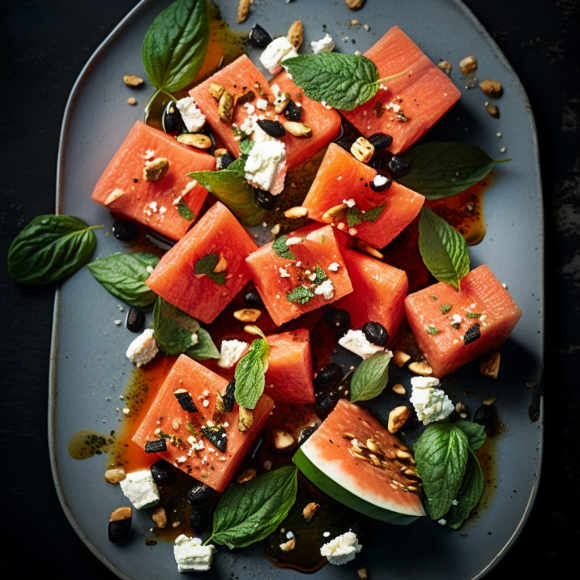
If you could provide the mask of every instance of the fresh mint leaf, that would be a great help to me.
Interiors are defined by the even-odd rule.
[[[177,205],[177,209],[180,216],[186,220],[191,221],[195,219],[195,214],[188,206],[184,199],[181,199]]]
[[[194,359],[198,360],[219,359],[220,357],[220,353],[213,341],[209,333],[204,329],[200,328],[197,332],[198,341],[197,344],[190,346],[184,353]]]
[[[153,319],[154,335],[158,346],[166,355],[177,356],[185,352],[192,347],[192,334],[200,332],[200,326],[198,322],[187,314],[160,297],[158,297],[155,304],[153,312]]]
[[[314,284],[319,285],[327,279],[327,276],[324,270],[317,264],[316,263],[315,273],[316,277],[314,281]]]
[[[468,438],[461,429],[449,423],[436,423],[428,426],[415,445],[414,449],[418,472],[421,477],[426,498],[425,506],[428,514],[433,520],[438,520],[449,511],[453,501],[457,496],[463,480],[466,468],[468,453]]]
[[[419,249],[426,267],[438,281],[447,283],[459,290],[461,280],[469,271],[470,261],[467,243],[461,234],[454,228],[428,208],[424,206],[421,210],[419,225]]]
[[[142,48],[142,58],[147,75],[151,84],[170,93],[175,93],[185,88],[195,77],[203,65],[208,46],[210,30],[209,19],[209,10],[207,0],[176,0],[158,15],[149,28],[144,38]]]
[[[207,275],[215,282],[220,285],[225,285],[225,272],[213,272],[219,261],[219,254],[211,253],[197,260],[194,269],[194,273],[197,275],[203,274]]]
[[[246,159],[239,158],[226,169],[221,171],[201,171],[189,173],[188,176],[196,180],[234,213],[244,226],[254,226],[261,223],[267,211],[257,205],[255,201],[254,190],[247,182],[243,168]]]
[[[472,451],[476,451],[484,444],[486,437],[485,429],[482,425],[466,420],[461,419],[454,423],[454,426],[461,429],[467,437],[469,446]]]
[[[480,148],[466,144],[454,142],[431,142],[411,148],[404,156],[405,160],[411,165],[411,170],[406,176],[399,178],[398,182],[422,194],[429,200],[455,195],[464,191],[487,176],[495,164],[511,160],[493,160]]]
[[[436,328],[432,326],[430,326],[427,331],[429,335],[436,335],[440,333],[441,331]]]
[[[469,318],[479,318],[481,317],[481,313],[478,313],[466,312],[466,317]]]
[[[392,355],[390,351],[379,351],[363,361],[356,369],[351,380],[350,397],[350,402],[365,401],[375,398],[381,394],[387,385],[388,379],[388,368]]]
[[[249,482],[231,485],[220,499],[216,507],[213,518],[213,530],[212,535],[205,543],[212,541],[220,545],[226,545],[231,549],[245,547],[262,540],[272,533],[286,517],[290,509],[296,500],[297,490],[297,469],[292,466],[287,466],[255,478]]]
[[[456,529],[467,519],[480,500],[484,490],[484,478],[481,466],[476,456],[470,448],[469,452],[466,469],[463,481],[456,498],[457,505],[452,505],[448,513],[445,517],[447,523],[451,528]]]
[[[367,211],[363,215],[363,221],[373,223],[378,219],[385,209],[386,204],[382,204],[372,209]]]
[[[98,259],[87,266],[97,281],[115,297],[137,308],[145,308],[151,306],[156,301],[156,295],[145,283],[150,274],[150,270],[156,267],[159,261],[157,256],[146,253],[135,253],[131,254],[114,254],[107,257]]]
[[[452,309],[452,305],[448,304],[443,304],[443,305],[439,307],[440,311],[444,314],[446,314]]]
[[[346,219],[347,219],[348,228],[351,228],[362,223],[363,219],[363,215],[361,210],[355,206],[348,208]]]
[[[314,292],[311,289],[304,286],[298,286],[293,290],[287,293],[287,298],[289,302],[295,302],[302,305],[306,304],[309,300],[315,296]]]
[[[244,138],[239,142],[239,146],[241,151],[244,155],[249,155],[254,145],[254,142],[248,138]]]
[[[47,284],[72,275],[89,261],[94,251],[97,241],[93,230],[104,226],[89,226],[81,220],[73,217],[61,215],[40,215],[32,220],[13,240],[8,251],[8,273],[18,283],[37,285]]]
[[[273,242],[272,248],[276,255],[281,258],[291,260],[295,260],[296,256],[290,251],[286,243],[288,238],[284,235],[282,235]]]
[[[265,388],[265,373],[268,367],[268,356],[270,351],[270,347],[264,337],[253,341],[249,351],[238,363],[235,372],[236,389],[235,390],[235,398],[239,405],[249,409],[254,409]]]

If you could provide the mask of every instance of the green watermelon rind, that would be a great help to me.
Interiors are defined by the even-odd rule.
[[[357,496],[346,489],[329,477],[312,463],[300,449],[294,455],[292,460],[306,478],[313,484],[335,500],[352,509],[369,517],[391,524],[405,526],[417,520],[420,516],[411,516],[397,513],[387,509],[379,507]]]

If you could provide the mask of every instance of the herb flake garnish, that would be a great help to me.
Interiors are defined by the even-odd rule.
[[[181,199],[178,203],[176,207],[178,212],[180,216],[188,221],[193,221],[196,216],[194,212],[189,208],[185,200]]]
[[[366,211],[363,215],[363,221],[373,223],[379,218],[385,209],[386,204],[384,203],[370,210]]]
[[[319,285],[327,279],[327,276],[324,270],[317,264],[316,263],[315,273],[316,277],[314,281],[314,284]]]
[[[276,255],[281,258],[291,260],[295,260],[296,256],[290,251],[286,243],[288,236],[282,235],[273,242],[272,248]]]
[[[429,327],[427,331],[429,335],[436,335],[440,333],[441,331],[434,327]]]
[[[358,207],[354,206],[348,209],[346,218],[347,220],[348,227],[351,228],[362,223],[363,219],[363,215],[361,210]]]
[[[443,304],[443,305],[439,307],[440,311],[444,314],[446,314],[451,311],[452,307],[452,305],[448,304]]]
[[[482,316],[481,313],[478,313],[466,312],[466,317],[469,318],[479,318]]]
[[[309,288],[305,286],[298,286],[293,290],[287,293],[287,298],[289,302],[295,302],[302,305],[306,304],[309,300],[315,296],[314,292]]]
[[[214,269],[217,265],[220,259],[217,253],[211,253],[197,260],[195,265],[194,272],[197,276],[203,274],[207,275],[215,282],[220,285],[225,285],[225,272],[214,272]]]
[[[249,409],[254,409],[265,388],[265,374],[268,368],[268,356],[270,351],[270,347],[267,342],[263,333],[262,338],[254,340],[251,345],[249,351],[238,363],[235,372],[235,399],[239,405]]]

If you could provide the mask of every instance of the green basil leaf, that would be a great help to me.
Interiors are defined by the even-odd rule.
[[[241,152],[245,155],[249,155],[254,145],[254,143],[251,139],[247,138],[243,138],[239,143],[239,145]]]
[[[198,275],[203,274],[207,275],[215,282],[220,285],[225,285],[225,272],[214,272],[214,270],[219,261],[219,256],[215,253],[211,253],[197,260],[194,269],[194,273]]]
[[[200,326],[198,322],[187,314],[160,297],[158,297],[153,310],[153,319],[154,335],[159,348],[167,355],[177,356],[187,351],[192,347],[192,334],[200,332]]]
[[[468,440],[462,430],[449,423],[436,423],[428,426],[415,445],[415,459],[417,463],[417,470],[422,480],[426,498],[425,506],[428,514],[433,520],[438,520],[449,511],[453,501],[457,496],[463,480],[466,468],[468,452]]]
[[[467,519],[480,500],[484,490],[484,479],[482,470],[479,461],[471,449],[469,452],[465,474],[462,484],[456,499],[458,505],[452,505],[448,513],[445,517],[447,523],[451,528],[456,529]]]
[[[287,300],[290,302],[295,302],[302,305],[306,304],[309,300],[315,296],[314,292],[309,288],[301,285],[297,287],[291,291],[287,293]]]
[[[191,221],[195,219],[195,214],[188,206],[185,200],[181,199],[177,205],[177,209],[180,216],[186,220]]]
[[[241,358],[237,365],[235,372],[235,379],[236,383],[235,394],[235,398],[238,404],[249,409],[254,409],[265,388],[265,373],[268,367],[268,356],[270,351],[270,347],[264,337],[253,341],[248,353]]]
[[[370,210],[369,210],[364,213],[362,218],[364,222],[368,222],[373,223],[377,220],[386,208],[386,204],[382,204]]]
[[[42,215],[33,219],[16,237],[11,243],[7,258],[9,275],[18,283],[37,285],[47,284],[71,275],[88,262],[93,254],[97,242],[95,234],[92,230],[103,226],[89,226],[81,220],[73,217],[61,215]]]
[[[291,260],[295,260],[296,256],[290,251],[287,245],[287,237],[284,235],[282,235],[273,242],[272,248],[276,255],[281,258]]]
[[[361,210],[355,206],[348,209],[346,219],[347,217],[347,223],[349,228],[351,228],[362,223],[363,219],[363,215]]]
[[[315,273],[316,277],[313,283],[317,285],[319,285],[323,283],[327,278],[327,276],[324,270],[317,264],[316,263]]]
[[[411,171],[405,176],[396,181],[432,200],[444,197],[455,195],[464,191],[487,176],[493,168],[494,164],[511,160],[493,160],[482,150],[475,146],[454,142],[431,142],[411,148],[403,157],[411,164]]]
[[[333,108],[345,111],[349,111],[368,101],[377,93],[379,80],[379,72],[375,64],[367,57],[334,52],[312,55],[304,55],[284,60],[284,66],[292,76],[293,82],[304,90],[305,94],[310,98],[319,102],[324,102]]]
[[[477,451],[482,446],[486,439],[485,426],[466,420],[461,419],[454,423],[454,425],[462,430],[467,437],[469,446],[472,451]]]
[[[231,549],[245,547],[262,540],[272,533],[286,517],[290,509],[296,500],[297,490],[297,469],[290,465],[260,476],[246,483],[231,485],[220,499],[216,507],[213,518],[213,534],[205,543],[212,541],[220,545],[226,545]]]
[[[145,69],[150,82],[155,87],[174,93],[186,87],[195,77],[203,65],[208,46],[210,29],[209,20],[209,12],[207,0],[176,0],[156,17],[144,37],[142,48],[142,56]]]
[[[189,173],[188,176],[196,180],[234,213],[244,226],[254,226],[261,223],[267,211],[256,204],[254,194],[254,188],[249,185],[242,171],[238,170],[246,161],[240,158],[231,164],[227,169],[220,171],[201,171]]]
[[[350,397],[351,402],[370,400],[380,395],[386,387],[388,380],[388,368],[392,355],[390,351],[379,351],[363,361],[355,371],[351,380]]]
[[[189,347],[184,353],[194,359],[198,360],[219,359],[220,357],[220,353],[213,341],[209,333],[204,329],[200,328],[197,332],[198,342],[194,345]]]
[[[419,249],[426,267],[438,281],[448,283],[459,290],[460,280],[469,272],[470,261],[467,243],[461,234],[454,228],[428,208],[424,206],[421,211],[419,226]]]
[[[156,267],[159,261],[158,257],[152,254],[142,253],[132,254],[114,254],[104,258],[99,258],[87,266],[97,281],[114,296],[136,308],[145,308],[151,306],[156,301],[156,295],[145,283],[150,274],[150,270]]]

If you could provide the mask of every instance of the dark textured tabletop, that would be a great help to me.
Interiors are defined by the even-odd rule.
[[[0,176],[2,201],[0,205],[0,291],[2,309],[0,361],[1,405],[0,435],[4,452],[1,481],[4,569],[11,578],[53,577],[113,580],[115,576],[90,553],[68,523],[57,500],[49,465],[47,435],[48,377],[54,286],[26,287],[15,284],[7,276],[6,257],[9,244],[22,227],[38,214],[54,212],[57,155],[62,117],[70,89],[85,62],[112,29],[134,5],[136,0],[11,0],[0,7],[0,119]],[[487,577],[491,580],[510,577],[531,578],[547,572],[552,577],[578,577],[580,473],[580,299],[580,0],[465,0],[500,46],[528,92],[538,128],[544,193],[546,262],[546,355],[543,388],[545,400],[545,449],[539,494],[526,527],[508,554]],[[386,8],[400,0],[381,0]]]

